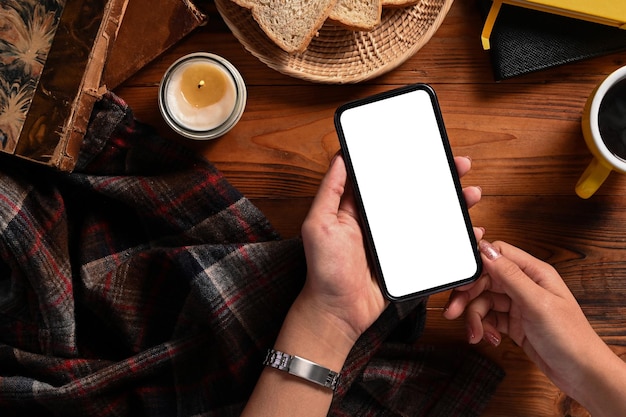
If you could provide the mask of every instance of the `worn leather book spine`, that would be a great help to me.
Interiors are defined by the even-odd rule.
[[[77,157],[86,131],[95,102],[106,92],[106,88],[103,84],[103,74],[104,68],[117,36],[129,0],[109,0],[104,10],[101,24],[92,47],[84,73],[77,94],[71,107],[70,113],[63,126],[61,139],[51,159],[56,167],[64,171],[69,171],[73,169],[77,161]]]
[[[153,0],[130,0],[118,35],[105,68],[104,80],[108,89],[114,89],[146,65],[186,36],[197,27],[206,24],[207,16],[188,0],[160,0],[157,8]]]
[[[25,53],[20,54],[21,63],[16,58],[12,72],[1,73],[3,85],[29,86],[33,94],[25,97],[19,108],[4,112],[0,117],[8,125],[12,125],[13,136],[6,135],[1,151],[66,171],[73,169],[94,103],[102,94],[102,73],[108,54],[117,34],[128,0],[69,0],[53,4],[59,7],[50,9],[52,3],[41,0],[25,0],[21,2],[8,2],[2,5],[0,12],[15,14],[9,29],[1,32],[0,56],[6,56],[8,51],[32,50],[35,54],[31,61],[40,65],[34,73]],[[46,42],[33,45],[33,40],[46,33]],[[6,109],[5,103],[1,103],[0,108]]]

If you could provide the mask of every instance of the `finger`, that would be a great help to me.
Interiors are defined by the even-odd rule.
[[[477,242],[483,239],[485,233],[485,229],[482,227],[473,227],[473,231]]]
[[[450,294],[447,304],[444,308],[443,315],[446,319],[451,320],[456,319],[462,315],[466,307],[471,301],[467,293],[462,291],[453,290]]]
[[[485,317],[478,310],[468,309],[466,316],[465,316],[467,332],[468,342],[471,344],[477,344],[483,339],[484,333],[483,321]]]
[[[496,324],[498,320],[495,314],[503,314],[490,311],[481,321],[475,316],[468,316],[473,320],[467,320],[466,324],[467,326],[467,332],[468,342],[471,344],[476,344],[483,340],[494,346],[499,346],[502,339],[502,334],[497,328]]]
[[[509,312],[511,308],[511,299],[505,294],[496,293],[488,291],[483,293],[472,302],[468,309],[479,313],[481,317],[485,318],[490,311],[505,313]]]
[[[457,156],[453,158],[455,159],[454,160],[457,172],[459,176],[459,177],[463,177],[465,175],[469,172],[471,168],[472,162],[471,158],[467,156]]]
[[[471,302],[485,289],[488,284],[479,279],[471,287],[465,286],[465,290],[456,289],[451,292],[443,313],[444,317],[450,320],[453,320],[461,316]]]
[[[336,155],[332,161],[326,174],[322,180],[317,193],[312,203],[309,215],[314,217],[318,215],[337,214],[345,189],[347,178],[346,168],[343,159],[340,155]]]
[[[523,250],[504,242],[494,242],[493,245],[499,252],[512,261],[529,277],[542,288],[548,289],[555,294],[572,299],[574,298],[568,287],[555,269],[551,265],[536,258]]]
[[[345,182],[343,195],[341,199],[339,208],[340,212],[344,212],[355,219],[359,219],[358,211],[356,203],[353,185],[349,177]]]
[[[473,300],[467,308],[467,316],[474,316],[478,317],[480,321],[484,320],[491,312],[504,313],[509,313],[511,306],[511,300],[507,295],[490,292],[485,292]],[[494,327],[498,327],[497,322],[493,322]],[[504,328],[498,330],[505,331],[508,329]]]
[[[511,321],[509,313],[490,311],[484,319],[482,323],[483,329],[483,340],[485,340],[492,345],[497,346],[497,339],[502,340],[501,334],[506,334],[519,346],[523,348],[528,354],[529,348],[532,350],[532,346],[528,345],[525,332],[521,326],[523,326],[515,320]]]
[[[444,317],[451,320],[458,318],[465,310],[470,303],[484,292],[492,289],[491,278],[488,274],[482,274],[477,280],[472,283],[457,287],[452,292],[449,298],[448,304],[444,310]]]
[[[466,321],[468,329],[468,335],[470,343],[477,343],[482,339],[486,339],[489,343],[497,345],[501,339],[500,332],[508,332],[508,319],[506,319],[511,306],[511,300],[506,295],[489,292],[485,292],[475,299],[468,307],[466,313]],[[502,315],[504,319],[501,326],[498,319]]]
[[[468,342],[471,344],[476,344],[483,340],[495,347],[499,346],[502,340],[502,332],[496,327],[494,323],[499,322],[507,322],[505,318],[500,320],[495,318],[496,316],[503,315],[503,313],[490,312],[482,322],[474,324],[473,327],[468,326],[467,330],[468,334]]]
[[[499,242],[497,247],[482,239],[478,244],[482,255],[484,271],[491,277],[491,289],[497,291],[503,291],[516,302],[523,306],[532,306],[533,301],[539,298],[543,290],[537,284],[516,262],[520,262],[529,270],[533,269],[519,253],[513,251],[508,245]],[[500,247],[506,251],[506,256],[502,253]],[[512,255],[515,260],[508,259]],[[541,262],[534,258],[534,262]]]
[[[463,196],[466,202],[466,205],[470,208],[477,204],[480,200],[482,196],[482,189],[477,186],[472,186],[463,188]]]
[[[502,340],[502,332],[498,328],[498,324],[501,322],[507,323],[508,320],[499,318],[500,315],[504,315],[504,313],[497,313],[492,311],[485,318],[482,323],[483,329],[483,334],[482,339],[491,345],[495,347],[499,346]]]

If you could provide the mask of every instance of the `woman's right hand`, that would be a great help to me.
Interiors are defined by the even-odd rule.
[[[497,346],[504,332],[508,334],[558,387],[588,408],[593,415],[626,416],[626,364],[612,352],[592,328],[576,300],[558,273],[552,266],[513,246],[502,242],[490,243],[484,240],[479,243],[484,265],[484,273],[476,282],[456,289],[452,294],[444,316],[449,319],[456,319],[465,311],[469,343],[478,343],[482,338]]]

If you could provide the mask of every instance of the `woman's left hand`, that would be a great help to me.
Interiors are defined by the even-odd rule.
[[[358,213],[351,184],[348,182],[345,164],[342,157],[338,155],[333,160],[327,173],[322,182],[309,212],[302,227],[302,234],[308,269],[306,284],[299,298],[319,313],[333,318],[347,336],[354,342],[379,316],[387,304],[383,297],[377,282],[369,267]],[[468,207],[475,205],[481,199],[481,189],[477,187],[467,187],[462,191]],[[460,177],[464,176],[471,169],[471,160],[467,157],[455,157],[455,164]],[[482,238],[483,230],[479,228],[474,228],[478,239]]]
[[[337,372],[343,367],[346,358],[358,338],[380,315],[389,303],[385,300],[368,264],[361,226],[351,185],[347,180],[346,168],[342,156],[335,156],[322,182],[302,227],[302,235],[308,268],[305,285],[288,312],[275,343],[274,348],[292,355],[300,356]],[[327,415],[332,399],[332,391],[320,388],[306,381],[271,368],[265,368],[260,378],[242,416],[268,417],[291,416],[314,417]],[[462,191],[469,207],[480,201],[481,192],[479,187],[467,187]],[[454,159],[460,176],[467,173],[472,165],[469,158],[458,157]],[[475,229],[478,239],[482,238],[482,229]]]

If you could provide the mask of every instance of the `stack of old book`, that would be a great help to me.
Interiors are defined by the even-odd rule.
[[[0,3],[0,107],[0,151],[65,171],[72,171],[95,102],[109,89],[113,89],[192,30],[206,21],[206,16],[187,0],[160,0],[157,7],[149,0],[68,0],[64,2],[52,2],[44,0],[7,0]]]
[[[485,18],[485,23],[481,37],[483,48],[489,50],[496,80],[502,80],[572,62],[626,50],[626,2],[614,0],[477,0]]]

